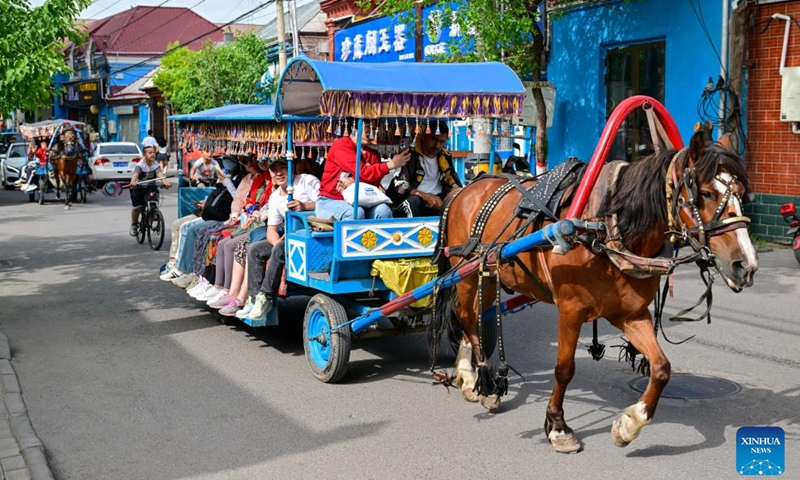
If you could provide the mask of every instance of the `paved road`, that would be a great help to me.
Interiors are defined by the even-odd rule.
[[[46,446],[51,466],[58,479],[296,479],[515,478],[672,479],[736,478],[735,431],[742,425],[776,425],[786,429],[787,472],[784,478],[800,478],[800,374],[800,269],[787,249],[763,254],[756,287],[737,295],[718,284],[712,324],[667,325],[670,337],[697,336],[682,346],[665,345],[675,373],[726,378],[741,387],[734,395],[706,400],[663,399],[654,422],[635,443],[623,450],[612,445],[608,429],[619,411],[636,400],[638,394],[628,385],[638,377],[616,359],[616,349],[597,363],[581,348],[565,407],[570,423],[586,446],[578,455],[557,455],[543,438],[542,427],[556,349],[555,309],[540,305],[510,317],[505,324],[508,358],[525,378],[515,377],[500,413],[490,414],[439,386],[431,386],[423,335],[358,341],[345,382],[337,385],[321,384],[309,375],[297,325],[261,330],[224,326],[179,289],[157,279],[156,270],[166,257],[138,244],[128,235],[127,198],[90,197],[90,202],[66,213],[60,205],[27,205],[19,193],[0,191],[0,330],[9,336],[15,366],[34,427]],[[669,301],[667,311],[673,312],[694,302],[703,288],[690,266],[676,276],[676,298]],[[618,333],[604,321],[599,329],[606,344],[618,344]],[[166,198],[167,221],[176,218],[173,192]],[[587,325],[581,343],[589,344],[591,331]]]

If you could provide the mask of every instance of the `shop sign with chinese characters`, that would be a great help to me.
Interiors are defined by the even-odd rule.
[[[396,17],[383,17],[343,29],[335,33],[335,62],[367,62],[378,63],[396,61],[415,61],[415,45],[412,26],[403,23]],[[454,23],[449,27],[443,27],[443,10],[437,6],[430,6],[422,10],[425,21],[423,25],[423,47],[424,61],[432,60],[434,56],[448,53],[448,43],[458,39],[465,33],[459,25]]]

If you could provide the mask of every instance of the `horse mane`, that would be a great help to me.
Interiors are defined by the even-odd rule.
[[[664,150],[631,163],[621,171],[614,190],[612,194],[600,209],[597,216],[604,217],[617,216],[619,232],[626,247],[641,239],[659,225],[666,225],[668,221],[665,197],[665,187],[666,171],[671,160],[677,152],[673,150]]]
[[[617,213],[618,227],[623,243],[627,247],[641,239],[655,228],[668,225],[665,186],[667,170],[673,157],[680,154],[683,165],[688,151],[664,150],[631,163],[621,172],[613,194],[600,209],[598,216],[607,217]],[[749,180],[742,159],[735,153],[722,147],[709,143],[694,164],[698,184],[702,184],[713,179],[721,167],[736,176],[747,191]],[[702,202],[702,196],[697,200]]]

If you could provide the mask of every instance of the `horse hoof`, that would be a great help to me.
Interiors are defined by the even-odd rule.
[[[548,434],[548,439],[555,451],[559,453],[577,453],[581,448],[580,442],[572,432],[567,433],[567,432],[553,430]]]
[[[614,421],[611,431],[612,439],[613,443],[617,446],[622,448],[626,447],[630,444],[633,439],[625,439],[621,430],[621,423],[625,416],[622,416]]]
[[[499,395],[490,395],[488,396],[480,396],[480,402],[483,407],[490,411],[496,410],[500,407],[501,401]]]
[[[466,401],[472,403],[476,403],[480,401],[478,394],[471,390],[462,390],[462,393]]]

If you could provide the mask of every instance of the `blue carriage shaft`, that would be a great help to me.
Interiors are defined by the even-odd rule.
[[[434,294],[437,289],[449,287],[477,274],[479,270],[481,259],[476,257],[459,268],[441,277],[416,288],[378,308],[372,309],[350,321],[337,327],[351,326],[353,333],[359,333],[381,319],[409,305],[414,302]],[[503,246],[497,253],[498,258],[489,258],[488,261],[507,260],[522,252],[536,248],[553,245],[561,247],[565,254],[569,247],[569,243],[565,240],[575,233],[577,226],[583,226],[584,222],[568,220],[562,220],[546,226],[524,237]]]

